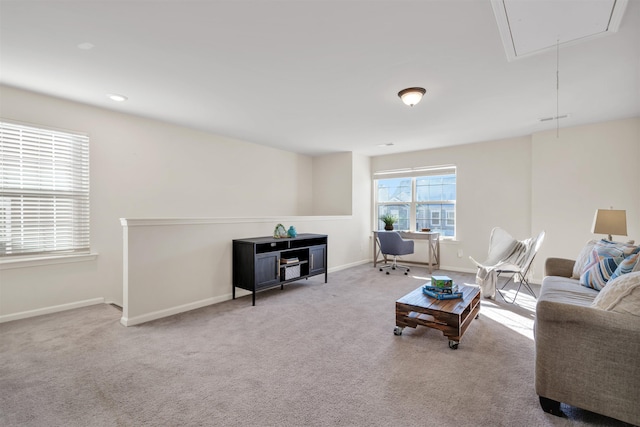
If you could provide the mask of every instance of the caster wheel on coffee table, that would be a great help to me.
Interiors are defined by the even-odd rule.
[[[398,326],[397,325],[394,329],[394,335],[399,336],[403,335],[402,334],[403,328]]]
[[[449,348],[454,350],[457,349],[458,349],[459,343],[458,341],[449,340]]]

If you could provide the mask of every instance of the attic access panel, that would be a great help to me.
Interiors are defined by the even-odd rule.
[[[627,0],[584,0],[578,1],[556,0],[540,0],[534,1],[512,0],[492,0],[492,5],[507,57],[509,61],[523,57],[534,55],[556,47],[556,44],[576,43],[617,31],[627,4]]]

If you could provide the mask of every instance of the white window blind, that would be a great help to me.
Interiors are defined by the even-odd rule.
[[[89,252],[89,138],[85,135],[32,127],[0,120],[0,256],[27,255],[72,252]]]

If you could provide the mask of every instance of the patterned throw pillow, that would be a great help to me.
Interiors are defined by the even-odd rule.
[[[584,286],[597,290],[601,290],[611,278],[625,258],[640,251],[640,248],[629,244],[611,242],[604,239],[594,245],[592,252],[590,253],[583,272],[580,277],[580,283]]]
[[[582,249],[577,258],[574,264],[572,278],[579,279],[583,272],[584,272],[584,268],[588,261],[589,256],[593,250],[593,248],[597,242],[597,240],[589,240]]]
[[[622,260],[614,272],[611,276],[609,280],[612,280],[622,275],[630,273],[634,271],[638,266],[640,259],[640,252],[631,255]]]

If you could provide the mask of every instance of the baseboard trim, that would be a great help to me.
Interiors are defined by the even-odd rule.
[[[152,312],[129,318],[122,316],[120,322],[123,326],[133,326],[166,317],[200,308],[232,299],[232,295],[229,293],[220,296],[208,298],[201,300]]]
[[[133,326],[166,317],[222,302],[232,299],[231,293],[209,298],[165,309],[164,309],[129,318],[124,316],[121,317],[120,323],[125,326]],[[370,262],[369,260],[362,260],[351,263],[328,269],[329,273],[335,272]],[[251,292],[245,291],[238,289],[236,295],[238,297],[251,294]]]
[[[335,267],[329,268],[327,273],[331,273],[343,270],[349,268],[369,263],[371,263],[371,259],[364,259],[366,260],[362,260],[347,264],[342,265]]]
[[[101,304],[105,302],[104,298],[100,297],[86,300],[78,301],[70,303],[47,307],[34,310],[30,310],[6,315],[0,315],[0,323],[23,319],[43,315],[50,314],[73,309],[94,305]]]

